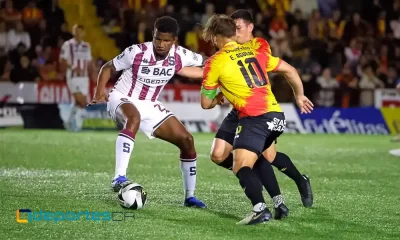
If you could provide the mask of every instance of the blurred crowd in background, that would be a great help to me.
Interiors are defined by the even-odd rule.
[[[180,25],[179,44],[189,49],[210,57],[215,51],[212,45],[201,40],[202,26],[214,13],[224,13],[229,14],[240,8],[246,8],[252,12],[255,22],[255,36],[267,39],[271,46],[273,54],[280,57],[296,67],[303,81],[307,95],[319,106],[373,106],[373,91],[378,88],[394,88],[400,73],[400,0],[266,0],[262,1],[242,0],[223,0],[215,1],[193,0],[182,1],[176,0],[92,0],[97,8],[97,14],[102,20],[103,29],[116,43],[121,50],[133,44],[152,40],[152,27],[156,18],[163,15],[168,15],[176,18]],[[65,23],[63,10],[59,8],[57,0],[25,1],[0,0],[1,4],[0,17],[0,81],[47,81],[54,80],[63,81],[64,77],[58,68],[59,53],[62,43],[72,37],[70,31],[73,23]],[[281,75],[270,75],[274,93],[280,102],[292,102],[292,93],[290,87]],[[169,84],[200,84],[199,82],[175,77]],[[111,59],[97,59],[97,67],[100,68],[102,63]]]

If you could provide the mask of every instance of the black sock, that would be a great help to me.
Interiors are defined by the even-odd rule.
[[[231,170],[233,166],[233,155],[231,152],[228,157],[222,162],[220,164],[216,164],[218,165],[225,168],[229,170]]]
[[[291,160],[286,154],[279,152],[278,151],[274,160],[271,164],[277,168],[283,173],[296,182],[297,185],[304,183],[304,179],[300,172],[297,169]]]
[[[273,169],[271,165],[265,158],[262,154],[256,162],[253,167],[253,170],[257,175],[270,196],[272,198],[276,196],[281,195],[280,187],[279,186]]]
[[[259,203],[265,203],[262,193],[262,185],[259,179],[252,169],[249,167],[242,167],[237,173],[236,175],[242,188],[245,192],[246,196],[250,199],[252,204],[254,206]]]

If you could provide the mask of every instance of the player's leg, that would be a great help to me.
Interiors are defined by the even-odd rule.
[[[210,156],[211,160],[218,165],[227,169],[231,169],[233,164],[233,158],[232,151],[233,147],[232,147],[236,130],[239,120],[237,112],[235,109],[232,109],[225,118],[219,128],[215,136],[212,146]]]
[[[158,138],[173,144],[180,149],[180,165],[182,173],[185,198],[184,205],[190,207],[194,207],[205,208],[206,206],[204,203],[194,197],[194,193],[196,185],[197,169],[197,157],[193,137],[187,130],[183,125],[175,116],[171,116],[157,127],[153,133],[154,136]]]
[[[86,114],[85,108],[87,104],[87,100],[88,88],[89,80],[85,78],[74,78],[70,80],[69,79],[68,86],[73,96],[74,100],[74,105],[71,112],[69,119],[68,118],[67,129],[68,129],[72,131],[79,131],[82,129],[83,123],[85,116],[85,112]]]
[[[274,142],[271,146],[266,149],[263,153],[263,158],[264,158],[283,173],[290,178],[295,181],[296,184],[300,193],[302,202],[304,207],[311,207],[313,203],[313,195],[311,187],[310,180],[307,175],[301,174],[296,167],[289,157],[284,153],[275,151],[277,150]]]
[[[133,103],[126,98],[121,98],[119,94],[110,94],[108,105],[110,114],[117,123],[123,127],[118,136],[116,142],[116,159],[115,174],[111,186],[114,191],[118,191],[123,185],[129,182],[126,176],[126,174],[130,159],[134,146],[135,141],[135,137],[139,128],[141,119],[140,114],[138,110]]]
[[[237,111],[234,108],[225,118],[217,132],[212,145],[210,157],[212,161],[218,165],[227,169],[232,169],[233,161],[232,147],[235,136],[236,129],[239,122]],[[253,170],[257,175],[273,201],[275,210],[275,219],[281,219],[287,215],[284,210],[288,209],[284,204],[284,199],[281,193],[281,191],[274,172],[271,165],[265,159],[262,154],[259,156],[260,161],[256,161]]]
[[[242,220],[239,224],[254,224],[269,220],[271,215],[262,198],[262,187],[258,177],[251,168],[262,153],[283,131],[284,127],[278,126],[280,122],[284,122],[284,117],[283,113],[270,113],[255,117],[247,117],[240,119],[235,138],[233,147],[234,151],[234,162],[233,171],[239,179],[241,185],[245,190],[246,194],[253,204],[253,211],[249,216]],[[274,121],[279,119],[283,121]],[[271,123],[274,127],[270,127]],[[287,210],[285,217],[288,213]]]

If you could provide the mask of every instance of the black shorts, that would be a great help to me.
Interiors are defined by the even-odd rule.
[[[236,130],[238,126],[239,122],[239,114],[237,110],[233,108],[232,109],[224,119],[215,136],[215,138],[218,138],[223,140],[233,146]],[[275,140],[275,145],[277,142],[277,140]]]
[[[283,133],[286,125],[285,117],[282,112],[271,112],[259,116],[251,117],[244,117],[239,120],[239,124],[235,135],[233,145],[233,149],[245,149],[253,152],[259,155],[266,149],[270,147],[273,142]]]
[[[238,112],[237,110],[233,108],[224,119],[222,123],[215,136],[215,138],[218,138],[223,140],[227,142],[232,145],[233,145],[235,135],[236,131],[239,121],[239,117]]]

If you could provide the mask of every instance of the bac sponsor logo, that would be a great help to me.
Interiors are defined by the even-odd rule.
[[[349,108],[345,109],[335,108],[315,108],[311,114],[299,114],[303,124],[303,126],[307,133],[330,133],[337,134],[341,133],[352,134],[388,134],[389,131],[381,113],[377,108]]]
[[[147,75],[149,74],[155,76],[167,76],[172,77],[174,74],[174,69],[170,68],[169,69],[161,68],[156,68],[142,67],[141,72],[143,74]]]
[[[395,135],[400,133],[400,108],[382,108],[381,111],[387,125],[389,129],[391,134]]]

